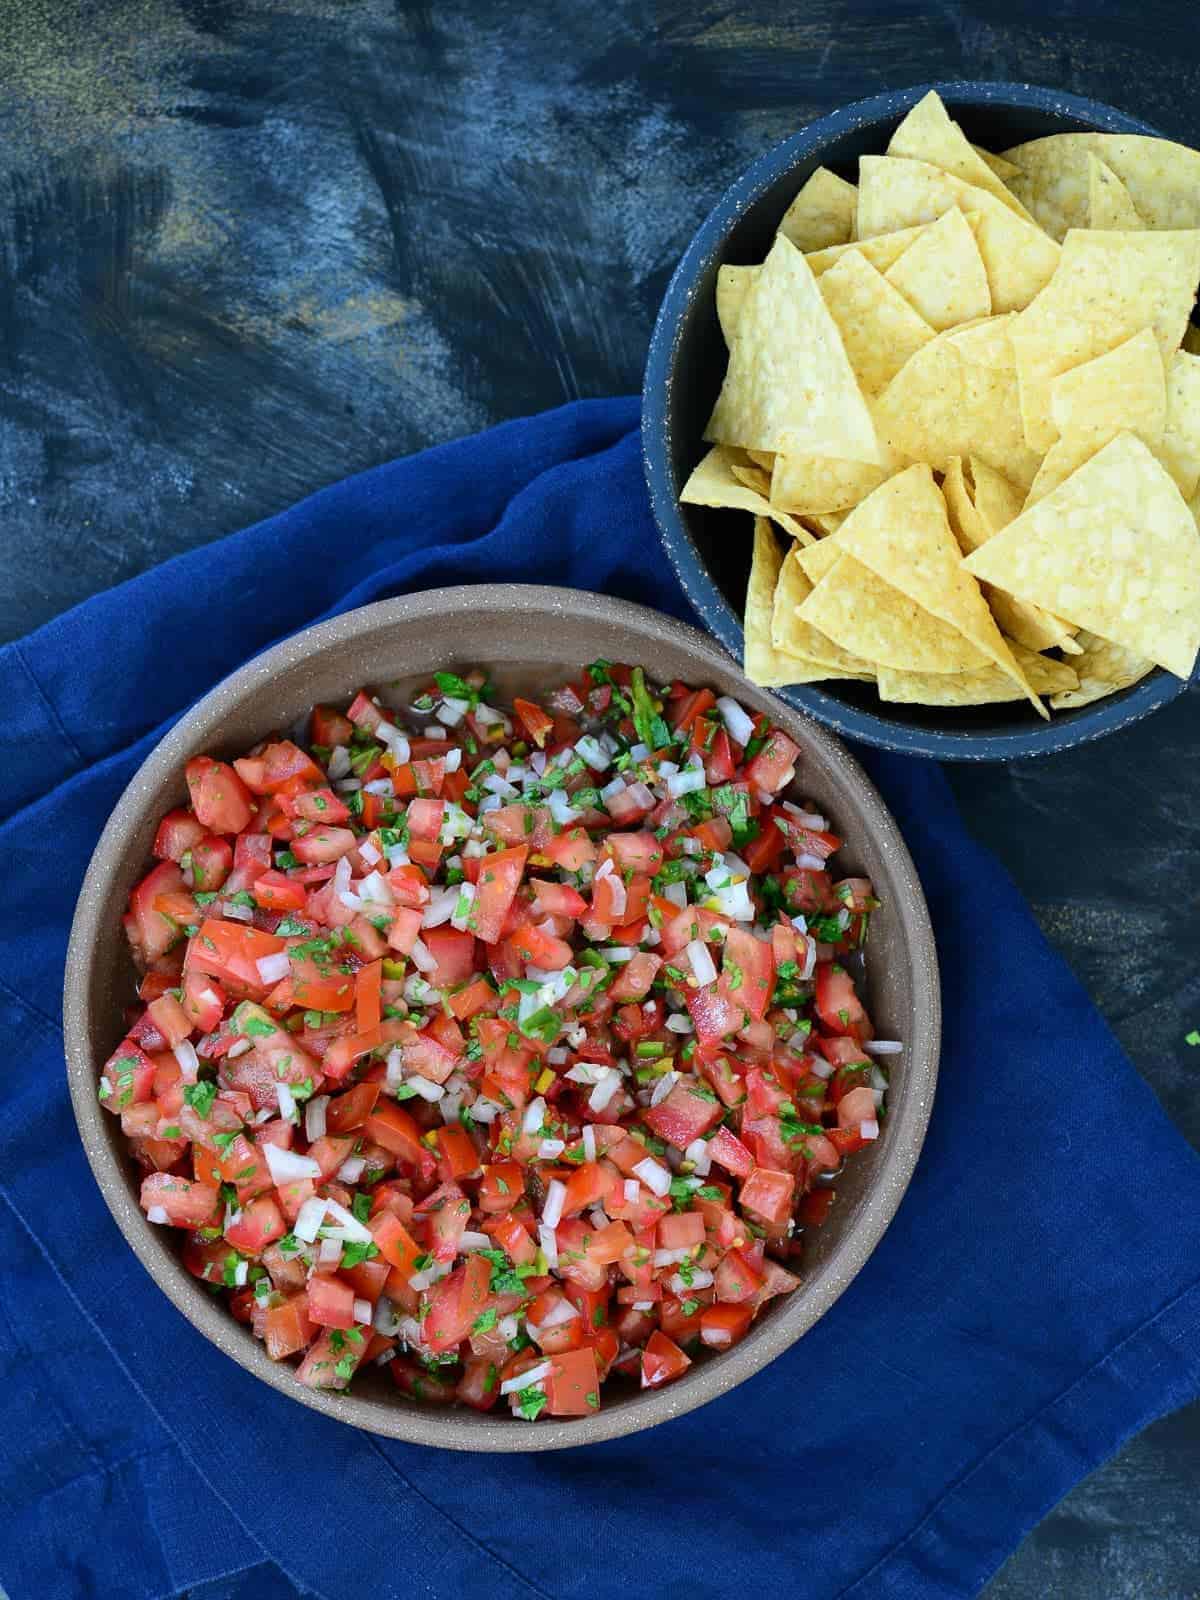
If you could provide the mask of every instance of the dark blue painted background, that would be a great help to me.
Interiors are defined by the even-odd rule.
[[[562,399],[636,389],[655,307],[679,251],[732,172],[816,113],[883,88],[941,77],[1020,78],[1102,98],[1200,145],[1200,27],[1194,1],[820,0],[739,5],[690,0],[394,3],[370,0],[0,0],[0,638],[19,634],[62,608],[175,552],[268,514],[324,483],[392,456]],[[1200,749],[1195,689],[1151,723],[1048,763],[951,773],[976,827],[998,850],[1179,1124],[1200,1144],[1200,1054],[1182,1040],[1200,1021]],[[1193,1409],[1153,1428],[1056,1510],[989,1588],[991,1600],[1193,1600],[1200,1591],[1200,1413]],[[1063,1083],[1066,1105],[1088,1085]]]

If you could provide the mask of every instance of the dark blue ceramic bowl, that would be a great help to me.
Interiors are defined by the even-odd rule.
[[[643,453],[653,510],[669,557],[698,616],[739,661],[743,651],[742,611],[752,543],[746,514],[679,504],[678,493],[706,448],[701,436],[724,375],[727,357],[714,306],[718,266],[762,261],[785,209],[810,173],[821,164],[853,180],[859,155],[883,152],[895,128],[913,104],[934,86],[972,141],[996,152],[1051,133],[1083,131],[1154,134],[1156,129],[1097,102],[1024,84],[955,82],[891,91],[832,112],[765,154],[732,184],[694,236],[668,286],[652,337],[644,382]],[[1184,682],[1157,669],[1140,683],[1090,706],[1055,714],[1048,725],[1024,702],[959,709],[884,704],[872,685],[840,682],[778,690],[782,698],[843,735],[886,749],[944,759],[1000,761],[1046,754],[1104,736],[1146,715],[1183,692]]]

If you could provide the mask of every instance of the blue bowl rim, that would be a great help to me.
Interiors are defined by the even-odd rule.
[[[740,617],[713,580],[680,512],[671,470],[668,400],[684,315],[701,276],[744,211],[795,164],[853,126],[897,117],[933,88],[950,104],[995,104],[1040,111],[1059,110],[1101,132],[1160,135],[1153,126],[1096,100],[1025,83],[958,80],[927,83],[889,91],[834,109],[761,155],[729,186],[692,237],[667,286],[650,340],[642,395],[642,454],[653,513],[669,560],[695,613],[738,662],[742,660],[744,636]],[[898,724],[883,714],[862,710],[816,685],[779,688],[771,691],[843,736],[889,751],[957,761],[1002,761],[1047,755],[1112,734],[1173,700],[1187,688],[1187,683],[1158,668],[1138,685],[1045,724],[1002,734],[929,730]]]

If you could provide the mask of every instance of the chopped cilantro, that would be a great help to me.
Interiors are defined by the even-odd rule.
[[[372,1259],[379,1255],[379,1248],[374,1242],[348,1241],[343,1246],[340,1266],[344,1269],[352,1268],[364,1261]]]
[[[517,1391],[518,1410],[521,1416],[527,1420],[535,1420],[547,1404],[547,1396],[542,1390],[536,1387],[528,1387]]]

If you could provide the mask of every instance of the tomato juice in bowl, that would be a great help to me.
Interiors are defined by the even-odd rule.
[[[370,607],[291,640],[225,683],[168,736],[120,804],[90,871],[73,937],[66,1006],[72,1089],[92,1164],[134,1248],[184,1313],[251,1371],[329,1414],[396,1436],[469,1449],[527,1449],[589,1441],[649,1425],[725,1390],[793,1341],[840,1292],[886,1226],[920,1147],[936,1067],[937,977],[921,895],[894,825],[844,750],[744,682],[700,636],[636,607],[554,591],[516,588],[488,596],[497,617],[471,634],[496,692],[489,711],[463,661],[446,663],[444,616],[477,604],[478,591],[453,591]],[[812,1120],[761,1071],[751,1101],[715,1077],[716,1043],[765,1055],[768,1013],[799,1049],[805,1021],[865,1062],[853,982],[815,947],[855,940],[868,907],[866,879],[882,901],[868,945],[866,999],[879,1037],[901,1040],[884,1119],[865,1116],[879,1070],[822,1056],[789,1087],[838,1086]],[[822,820],[844,834],[846,896],[813,942],[776,906],[774,936],[744,902],[795,843],[812,889]],[[799,1203],[817,1216],[829,1203],[810,1161],[834,1162],[837,1142],[871,1147],[848,1164],[838,1203],[794,1275],[787,1229]],[[118,923],[131,889],[134,940],[163,974],[130,1022],[157,1062],[123,1062],[122,1007],[135,993]],[[571,736],[570,778],[546,785],[535,758],[556,743],[538,712]],[[143,889],[150,866],[154,898],[186,918],[178,973]],[[283,1354],[296,1350],[306,1385],[210,1297],[205,1278]],[[281,739],[259,744],[319,703],[313,753]],[[800,986],[788,1020],[768,989],[778,969]],[[565,682],[598,691],[587,713],[549,695]],[[405,724],[352,690],[364,681],[410,712]],[[109,1103],[137,1085],[115,1118],[97,1100],[97,1070],[108,1059]],[[751,811],[769,811],[773,828],[755,854]],[[467,744],[495,729],[487,756],[466,769]],[[189,1224],[183,1262],[167,1238],[177,1217]],[[748,1303],[768,1288],[779,1300],[751,1324]],[[131,1164],[120,1121],[141,1141],[142,1168]],[[467,1409],[429,1406],[448,1395],[440,1365]],[[806,1146],[789,1175],[790,1136]],[[803,993],[810,962],[823,992]],[[612,1367],[631,1378],[593,1386]]]

